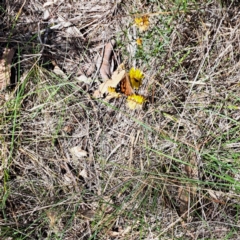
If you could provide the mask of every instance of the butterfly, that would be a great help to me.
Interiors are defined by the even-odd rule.
[[[130,81],[130,79],[128,74],[127,72],[119,83],[116,88],[116,92],[118,92],[126,95],[127,96],[132,95],[134,92],[132,85]]]
[[[137,89],[137,91],[142,84],[143,74],[140,69],[131,68],[128,74],[126,70],[121,68],[114,71],[112,75],[112,79],[107,80],[104,82],[99,86],[99,90],[94,91],[94,96],[98,98],[99,97],[103,97],[105,93],[108,93],[108,99],[121,97],[119,96],[123,95],[130,96],[134,94],[136,92],[133,90]]]
[[[138,89],[141,84],[141,79],[133,78],[135,77],[130,78],[129,74],[127,72],[119,83],[116,88],[116,92],[122,93],[126,95],[126,96],[130,96],[130,95],[134,94],[134,89]]]

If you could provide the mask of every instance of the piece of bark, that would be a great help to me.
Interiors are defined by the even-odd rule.
[[[11,69],[11,64],[15,51],[13,48],[9,49],[5,48],[3,54],[0,59],[0,91],[4,89],[9,85],[10,85]]]

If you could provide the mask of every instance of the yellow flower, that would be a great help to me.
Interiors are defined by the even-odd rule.
[[[137,109],[141,108],[143,104],[146,100],[143,96],[134,94],[129,96],[128,95],[127,102],[127,107],[131,109]]]
[[[131,68],[129,72],[129,76],[131,84],[132,87],[136,89],[140,89],[139,88],[142,84],[142,80],[144,76],[141,70],[139,69]]]
[[[141,46],[142,44],[142,40],[143,39],[140,38],[136,39],[136,42],[138,46]]]
[[[141,32],[144,31],[146,31],[149,27],[149,18],[146,14],[145,16],[143,16],[139,18],[135,18],[135,23],[138,27]]]

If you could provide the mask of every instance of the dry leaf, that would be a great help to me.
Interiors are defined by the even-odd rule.
[[[56,212],[51,211],[47,211],[46,214],[49,219],[49,224],[50,228],[56,227],[55,226],[55,225],[57,221],[57,217]]]
[[[44,8],[54,4],[54,2],[52,1],[48,1],[44,3],[43,6]]]
[[[97,98],[102,97],[106,93],[108,93],[108,88],[111,87],[116,88],[119,83],[124,77],[126,74],[126,72],[122,64],[120,64],[118,68],[115,72],[113,72],[112,78],[109,80],[107,80],[100,85],[99,88],[99,89],[94,92],[93,96]]]
[[[109,231],[108,233],[111,237],[124,236],[130,232],[132,228],[129,226],[128,225],[125,229],[119,228],[119,230],[117,231]]]
[[[188,210],[189,199],[190,195],[188,190],[184,189],[183,187],[179,187],[178,192],[178,197],[180,201],[180,210],[181,214],[182,214]]]
[[[85,211],[81,211],[80,213],[82,217],[89,220],[93,220],[96,213],[95,211],[91,210],[83,210]]]
[[[50,14],[49,10],[45,10],[43,14],[43,20],[45,20],[45,21],[49,19],[50,18]]]
[[[71,147],[70,151],[72,155],[78,158],[82,158],[87,156],[87,152],[81,149],[81,147],[77,146],[76,146],[72,148]]]
[[[86,169],[83,169],[80,173],[79,175],[83,177],[85,179],[89,178],[88,177]]]
[[[223,193],[220,191],[218,191],[209,189],[207,190],[210,196],[215,200],[217,200],[223,198]]]
[[[6,86],[10,84],[11,69],[11,65],[12,59],[14,55],[14,49],[9,49],[5,48],[3,54],[3,55],[0,59],[0,90],[2,90],[6,88]]]
[[[93,94],[93,97],[96,98],[101,98],[102,96],[100,91],[99,90],[95,90]]]
[[[54,66],[53,72],[57,75],[63,78],[67,78],[67,76],[59,67],[54,60],[53,62],[52,60],[52,63]]]
[[[104,54],[101,67],[100,70],[101,78],[102,76],[103,80],[107,80],[110,79],[111,74],[110,73],[110,60],[114,46],[115,46],[115,42],[113,39],[111,42],[107,43],[104,50]]]
[[[112,212],[114,210],[113,205],[113,201],[110,196],[104,196],[103,199],[104,201],[101,206],[101,210],[104,214],[108,214]]]
[[[58,30],[62,29],[62,24],[60,23],[58,24],[53,25],[49,28],[52,30]]]
[[[64,174],[64,178],[67,185],[71,184],[72,182],[72,181],[71,177],[69,173],[65,173],[67,174]]]
[[[72,134],[74,130],[74,126],[70,124],[69,124],[67,125],[63,128],[63,131],[68,134]]]
[[[74,27],[68,27],[66,30],[66,36],[69,37],[78,37],[83,38],[83,35],[77,27],[73,26]],[[64,23],[66,24],[62,24],[64,28],[68,23]],[[72,24],[71,22],[70,24]]]
[[[83,74],[77,77],[74,77],[74,81],[75,80],[78,82],[83,82],[87,84],[90,84],[92,81],[92,79],[87,77],[87,76]]]
[[[59,15],[58,20],[62,25],[62,26],[66,28],[71,26],[72,24],[72,23],[68,21],[64,18],[60,16]]]

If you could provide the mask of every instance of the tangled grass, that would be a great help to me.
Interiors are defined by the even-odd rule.
[[[240,43],[239,38],[240,8],[236,1],[136,1],[97,2],[91,1],[63,1],[48,2],[32,0],[4,1],[1,8],[0,48],[11,47],[16,50],[12,68],[17,84],[1,92],[0,139],[0,200],[0,237],[4,239],[238,239],[239,231],[240,166],[239,121],[239,57]],[[133,66],[141,69],[145,76],[139,93],[147,97],[148,101],[140,110],[133,111],[126,107],[124,98],[108,101],[93,98],[92,94],[101,81],[99,69],[105,44],[114,38],[117,44],[112,59],[113,69],[124,60],[129,69]],[[141,32],[134,24],[134,18],[149,15],[149,28]],[[83,76],[91,80],[83,82],[79,80]],[[141,39],[141,44],[137,45],[136,39]],[[60,74],[56,72],[56,66],[60,68]]]

